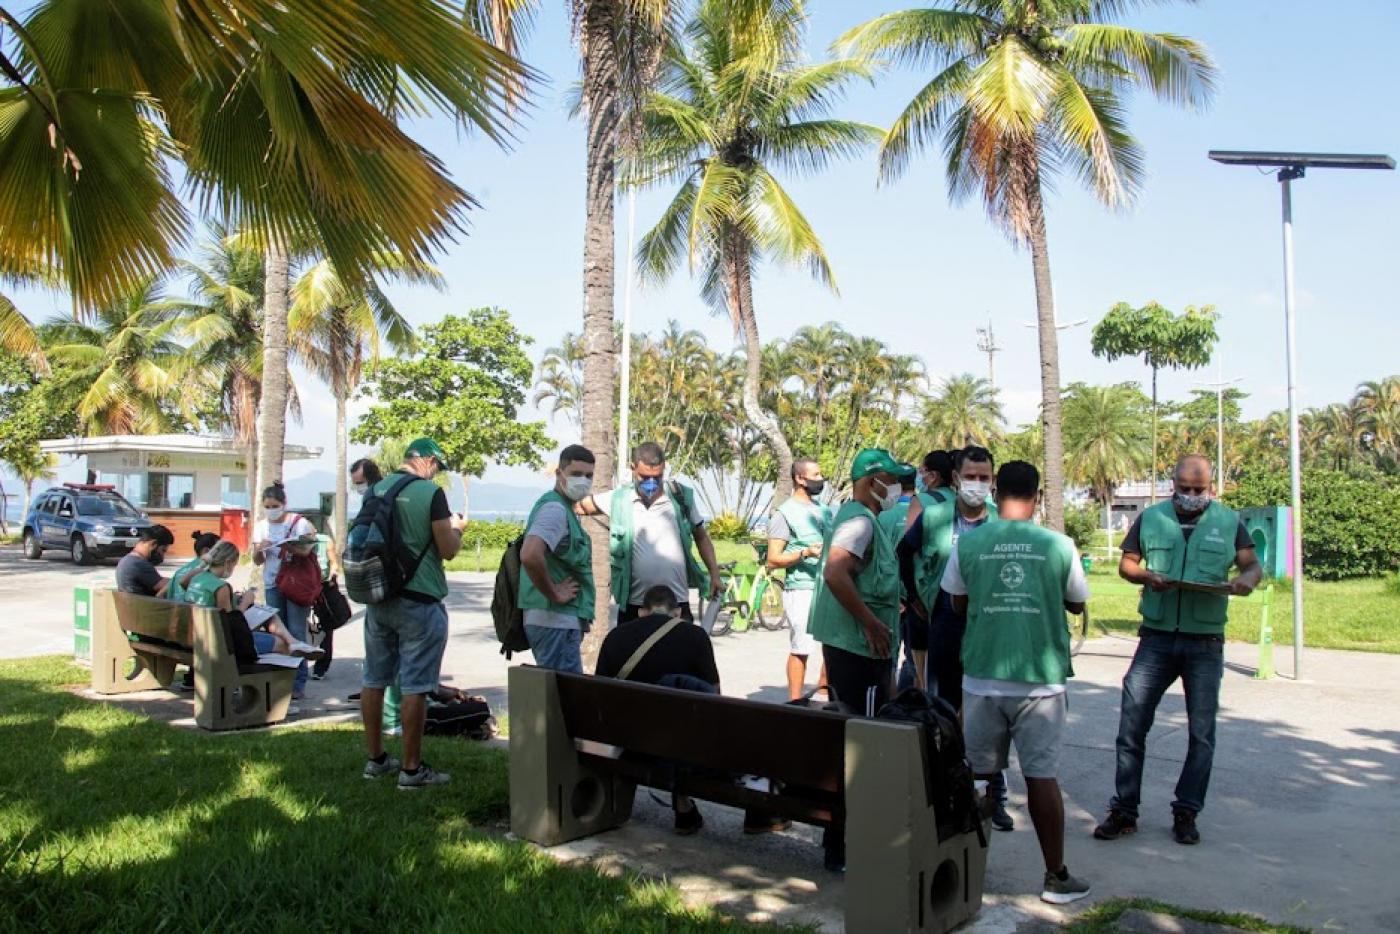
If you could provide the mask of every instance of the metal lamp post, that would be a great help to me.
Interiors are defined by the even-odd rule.
[[[1303,178],[1308,168],[1393,170],[1396,164],[1390,156],[1375,154],[1344,154],[1211,150],[1207,157],[1221,164],[1277,169],[1277,179],[1281,185],[1284,264],[1284,299],[1286,341],[1292,521],[1291,548],[1293,563],[1293,643],[1295,680],[1302,679],[1303,596],[1301,467],[1297,389],[1297,363],[1291,181]]]

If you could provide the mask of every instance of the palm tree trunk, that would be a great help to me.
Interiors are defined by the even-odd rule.
[[[1158,430],[1158,369],[1154,365],[1151,369],[1152,375],[1152,422],[1151,463],[1149,497],[1150,503],[1155,504],[1157,497],[1157,488],[1159,472],[1158,465],[1158,447],[1159,443]]]
[[[258,483],[249,492],[254,522],[262,516],[261,490],[282,478],[288,391],[288,357],[289,259],[284,246],[274,239],[269,242],[265,260],[262,391],[257,423],[258,447],[257,470]]]
[[[336,403],[335,478],[335,500],[333,512],[334,535],[338,553],[343,553],[346,544],[348,483],[347,424],[347,402],[348,388],[342,383],[335,388]]]
[[[1031,154],[1026,188],[1029,235],[1036,295],[1042,401],[1044,507],[1047,526],[1056,531],[1064,530],[1064,463],[1061,408],[1061,391],[1058,352],[1058,337],[1044,211],[1037,165]]]
[[[614,437],[614,401],[615,167],[619,133],[618,64],[614,26],[620,13],[615,0],[585,0],[580,33],[583,58],[583,103],[587,117],[586,214],[584,253],[584,380],[581,419],[583,444],[594,453],[599,487],[612,486],[615,476]],[[608,628],[610,570],[607,528],[601,523],[587,523],[593,542],[593,569],[596,587],[595,624],[581,645],[585,667],[591,669]]]
[[[729,265],[729,294],[731,305],[735,309],[745,342],[746,365],[742,399],[745,415],[764,438],[778,466],[772,505],[778,506],[792,495],[791,469],[793,462],[792,451],[777,420],[760,405],[759,395],[761,375],[762,349],[752,299],[751,270],[747,245],[739,234],[731,234]]]

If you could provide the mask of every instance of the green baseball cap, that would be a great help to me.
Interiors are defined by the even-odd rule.
[[[867,448],[858,453],[852,463],[850,476],[852,481],[856,481],[876,473],[887,473],[898,475],[902,466],[887,450],[875,448]]]
[[[421,437],[411,442],[405,450],[404,460],[415,457],[432,457],[436,459],[444,470],[449,469],[449,463],[445,454],[437,443],[433,439],[426,437]]]
[[[918,468],[913,465],[906,462],[899,462],[897,470],[893,472],[900,480],[911,479],[917,476],[918,472]]]

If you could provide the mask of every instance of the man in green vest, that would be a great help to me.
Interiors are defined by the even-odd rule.
[[[1248,596],[1263,576],[1251,539],[1237,513],[1213,499],[1212,464],[1202,455],[1187,455],[1175,465],[1173,498],[1144,510],[1123,539],[1119,576],[1143,587],[1139,608],[1142,619],[1137,650],[1123,683],[1119,730],[1116,743],[1116,789],[1107,819],[1094,830],[1094,837],[1108,841],[1136,831],[1147,737],[1164,691],[1179,677],[1183,683],[1188,719],[1188,749],[1172,802],[1174,839],[1186,846],[1200,841],[1195,819],[1203,807],[1212,768],[1219,694],[1223,671],[1223,648],[1229,596]],[[1232,565],[1241,572],[1232,581],[1227,578]]]
[[[580,650],[582,634],[592,626],[595,592],[591,561],[591,542],[574,511],[575,504],[591,494],[596,459],[590,449],[574,444],[561,451],[553,488],[538,499],[529,516],[521,552],[521,575],[518,605],[523,611],[525,631],[537,666],[583,674]]]
[[[608,495],[590,495],[581,500],[576,508],[581,515],[608,515],[610,526],[609,544],[612,594],[619,609],[618,622],[632,621],[642,615],[644,596],[653,586],[668,586],[676,598],[683,619],[694,621],[688,593],[693,587],[710,600],[718,596],[723,586],[712,542],[697,508],[694,490],[678,482],[664,480],[665,460],[663,449],[652,441],[639,444],[632,452],[633,483],[617,488]],[[698,551],[703,568],[693,554]]]
[[[464,522],[452,514],[443,489],[430,481],[448,466],[445,453],[432,438],[418,438],[408,445],[400,469],[374,486],[381,497],[402,480],[404,484],[394,499],[395,521],[402,539],[404,564],[418,563],[398,594],[366,608],[364,632],[365,654],[361,708],[369,757],[362,774],[369,780],[398,771],[398,789],[411,790],[448,783],[450,775],[437,771],[421,759],[421,743],[426,721],[427,699],[438,687],[441,663],[448,635],[448,616],[444,600],[448,592],[443,563],[460,551]],[[385,691],[397,681],[402,694],[401,721],[403,745],[403,761],[389,756],[383,745],[383,712]]]
[[[783,604],[790,626],[790,649],[786,669],[790,700],[796,700],[803,695],[808,659],[816,644],[809,632],[809,619],[825,536],[831,521],[830,509],[817,500],[827,485],[819,464],[811,458],[800,458],[793,462],[791,474],[794,486],[794,493],[779,506],[770,519],[766,562],[769,570],[784,570]],[[825,684],[824,668],[817,684]]]
[[[1006,768],[1009,748],[1013,741],[1026,783],[1029,809],[1044,858],[1045,873],[1041,899],[1051,904],[1068,904],[1089,894],[1090,885],[1071,876],[1064,862],[1064,808],[1057,773],[1067,708],[1066,679],[1073,674],[1065,611],[1081,613],[1089,594],[1076,549],[1069,537],[1039,526],[1033,521],[1039,497],[1040,476],[1034,465],[1012,460],[998,470],[996,499],[1001,519],[962,534],[948,562],[941,585],[950,596],[954,609],[967,620],[962,646],[962,711],[967,756],[977,778],[992,781]]]
[[[927,691],[927,658],[931,621],[919,613],[927,613],[926,604],[909,596],[918,597],[918,588],[910,589],[910,581],[923,580],[924,571],[915,572],[916,565],[910,562],[907,568],[902,543],[905,534],[911,531],[907,526],[899,536],[901,577],[905,595],[906,609],[901,621],[903,657],[897,679],[897,689],[901,691],[913,685]],[[925,455],[918,470],[919,489],[914,502],[910,504],[909,513],[915,517],[908,521],[916,526],[923,513],[943,503],[956,500],[957,490],[951,486],[953,472],[951,455],[945,450],[934,450]],[[922,531],[914,534],[911,556],[917,553]]]

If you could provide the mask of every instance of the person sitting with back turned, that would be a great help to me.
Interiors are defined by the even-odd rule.
[[[642,614],[634,619],[622,622],[606,636],[600,649],[595,675],[713,694],[720,693],[720,681],[709,636],[701,627],[688,624],[681,616],[679,604],[670,586],[657,584],[648,590],[642,600]],[[686,795],[677,794],[673,796],[674,826],[679,835],[692,835],[704,827],[703,817],[694,802]]]

